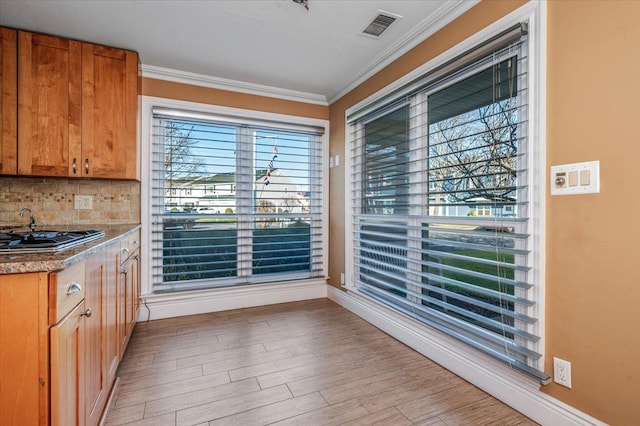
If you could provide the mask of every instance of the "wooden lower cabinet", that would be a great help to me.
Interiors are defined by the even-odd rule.
[[[29,274],[0,275],[0,382],[0,425],[47,425],[49,420],[49,333],[48,310],[48,273],[29,273]]]
[[[106,304],[105,313],[104,317],[105,321],[104,325],[105,329],[105,348],[107,372],[106,371],[108,383],[114,383],[120,359],[120,348],[118,334],[118,306],[119,294],[118,290],[119,274],[119,254],[120,245],[116,243],[109,246],[106,250],[106,258],[108,265],[106,272],[107,280],[108,284],[104,295]]]
[[[87,371],[85,362],[86,356],[85,346],[87,337],[86,335],[85,304],[82,302],[59,323],[50,328],[51,347],[51,426],[85,425],[85,399],[86,391],[83,385],[86,381],[85,371]]]
[[[137,317],[139,292],[139,250],[126,259],[129,270],[125,279],[121,279],[121,241],[115,241],[85,259],[61,271],[53,273],[0,274],[0,392],[0,425],[25,425],[95,426],[99,424],[116,378],[116,371],[127,344]]]
[[[109,305],[107,271],[109,267],[108,250],[101,250],[88,258],[85,262],[85,275],[86,279],[85,298],[85,304],[90,316],[85,315],[86,339],[84,343],[85,367],[86,374],[84,378],[85,388],[85,413],[87,425],[94,425],[98,424],[112,384],[109,380],[108,373],[108,365],[107,342],[108,331],[107,312],[114,309]]]
[[[119,326],[118,330],[120,349],[120,360],[123,356],[127,345],[131,336],[138,315],[140,303],[139,292],[140,294],[140,264],[139,233],[134,233],[128,238],[124,239],[121,243],[121,247],[120,281],[118,287],[121,295],[118,299],[119,306],[118,311],[118,322]]]

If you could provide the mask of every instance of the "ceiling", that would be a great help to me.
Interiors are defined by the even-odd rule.
[[[308,9],[290,0],[210,0],[206,1],[152,0],[117,1],[101,0],[0,0],[0,25],[139,51],[145,77],[163,75],[166,79],[193,77],[212,84],[237,86],[244,91],[265,89],[275,96],[305,99],[316,103],[330,103],[475,4],[478,0],[308,0]],[[380,10],[402,16],[378,38],[360,34]]]

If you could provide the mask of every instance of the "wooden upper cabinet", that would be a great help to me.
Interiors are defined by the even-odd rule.
[[[83,81],[82,126],[82,138],[83,172],[89,177],[121,179],[137,179],[137,150],[138,92],[138,55],[134,52],[84,43],[82,47],[82,77]]]
[[[137,150],[139,56],[134,52],[38,34],[19,31],[18,36],[18,63],[17,94],[18,114],[17,173],[21,175],[63,177],[85,177],[115,179],[138,179]],[[3,157],[10,158],[10,154],[4,155],[4,130],[3,126]],[[13,137],[8,133],[7,140]]]
[[[0,28],[0,174],[17,174],[17,31],[5,28]]]
[[[20,31],[18,35],[18,173],[24,175],[47,176],[80,176],[81,148],[81,43],[61,38]]]

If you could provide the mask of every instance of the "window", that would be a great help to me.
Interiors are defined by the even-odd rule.
[[[151,213],[152,217],[152,283],[154,293],[324,277],[323,226],[322,136],[324,129],[310,125],[288,124],[159,108],[153,109]]]
[[[353,262],[353,280],[357,291],[489,354],[543,381],[549,380],[539,364],[536,292],[532,271],[534,251],[531,235],[531,197],[536,188],[532,183],[528,160],[536,148],[529,138],[527,113],[529,94],[526,30],[518,26],[348,116],[350,126]]]

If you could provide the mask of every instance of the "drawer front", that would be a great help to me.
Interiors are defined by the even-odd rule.
[[[138,230],[128,235],[121,240],[121,262],[125,261],[125,260],[137,250],[139,249],[140,245],[140,230]]]
[[[50,274],[49,280],[50,294],[49,320],[50,324],[56,324],[65,316],[80,302],[85,298],[85,266],[84,262],[79,262],[61,271]]]

